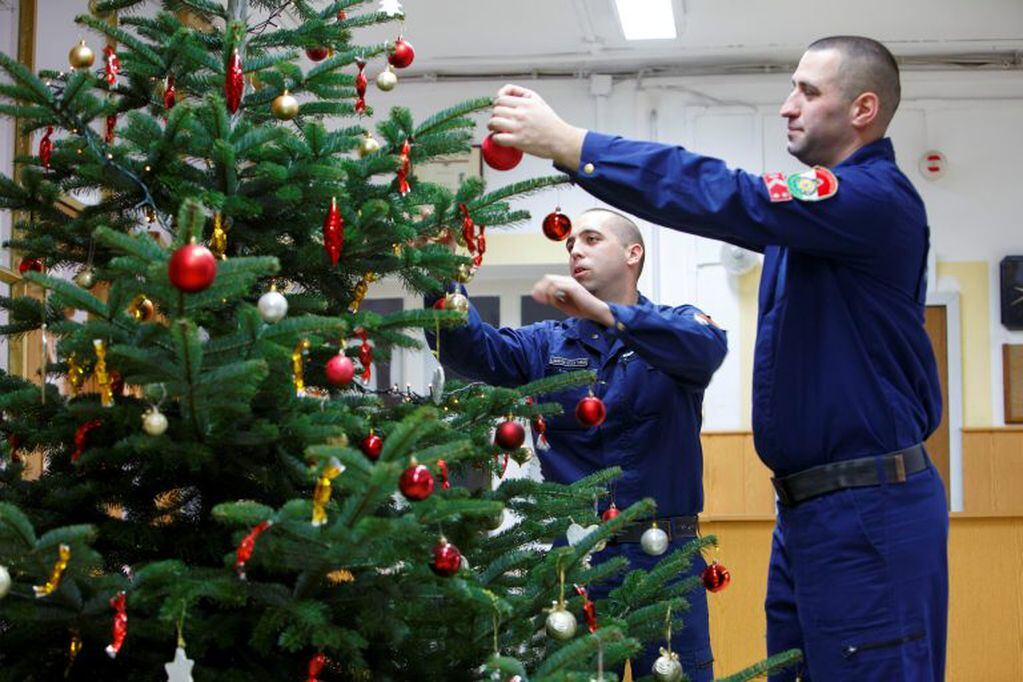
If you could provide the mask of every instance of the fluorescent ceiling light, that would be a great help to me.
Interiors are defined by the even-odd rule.
[[[672,4],[672,0],[614,0],[619,21],[625,38],[631,40],[672,39],[677,37],[675,21]]]

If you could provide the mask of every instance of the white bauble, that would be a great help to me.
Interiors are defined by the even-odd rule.
[[[262,321],[272,324],[277,322],[285,317],[288,311],[288,303],[286,297],[274,289],[265,293],[259,298],[257,305]]]
[[[575,616],[562,606],[556,606],[550,613],[546,620],[546,630],[549,635],[554,638],[563,641],[568,640],[575,636],[577,628],[577,622]]]
[[[665,553],[669,542],[668,537],[665,531],[656,526],[652,526],[643,533],[640,540],[643,550],[648,554],[654,556],[658,556]]]
[[[654,663],[652,667],[652,672],[655,679],[659,682],[680,682],[683,678],[683,670],[675,654],[669,655],[663,653]]]
[[[4,565],[0,565],[0,599],[2,599],[9,593],[12,583],[11,577],[8,570]]]
[[[165,415],[154,407],[146,411],[142,416],[143,428],[148,435],[155,436],[159,436],[164,434],[168,427],[168,421]]]

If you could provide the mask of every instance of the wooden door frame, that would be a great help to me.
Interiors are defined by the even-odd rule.
[[[946,311],[946,338],[948,375],[947,380],[948,404],[942,407],[948,417],[949,433],[949,484],[950,512],[963,512],[963,459],[962,445],[963,413],[962,352],[960,296],[958,291],[933,291],[927,294],[926,305],[944,307]]]

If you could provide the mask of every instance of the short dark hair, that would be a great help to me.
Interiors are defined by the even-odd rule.
[[[602,207],[596,207],[584,211],[580,216],[592,213],[601,213],[607,216],[605,222],[621,243],[625,246],[637,243],[643,248],[638,270],[637,277],[642,273],[645,261],[645,243],[641,232],[635,222],[624,214],[614,210]]]
[[[861,36],[831,36],[814,41],[806,51],[816,51],[833,49],[841,53],[842,59],[839,69],[839,79],[843,90],[848,97],[850,102],[864,92],[873,92],[878,96],[880,104],[880,119],[885,130],[889,124],[897,109],[901,98],[900,76],[897,61],[890,51],[879,41]]]

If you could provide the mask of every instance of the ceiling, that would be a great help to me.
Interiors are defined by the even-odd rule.
[[[626,41],[622,36],[612,0],[506,0],[402,0],[406,16],[404,35],[416,48],[416,61],[405,75],[433,76],[519,74],[523,73],[758,72],[791,68],[809,41],[829,34],[865,34],[884,41],[908,69],[935,66],[976,66],[1023,69],[1023,0],[861,0],[857,2],[776,0],[674,0],[678,37],[672,40]],[[398,25],[359,30],[358,42],[395,39]]]

